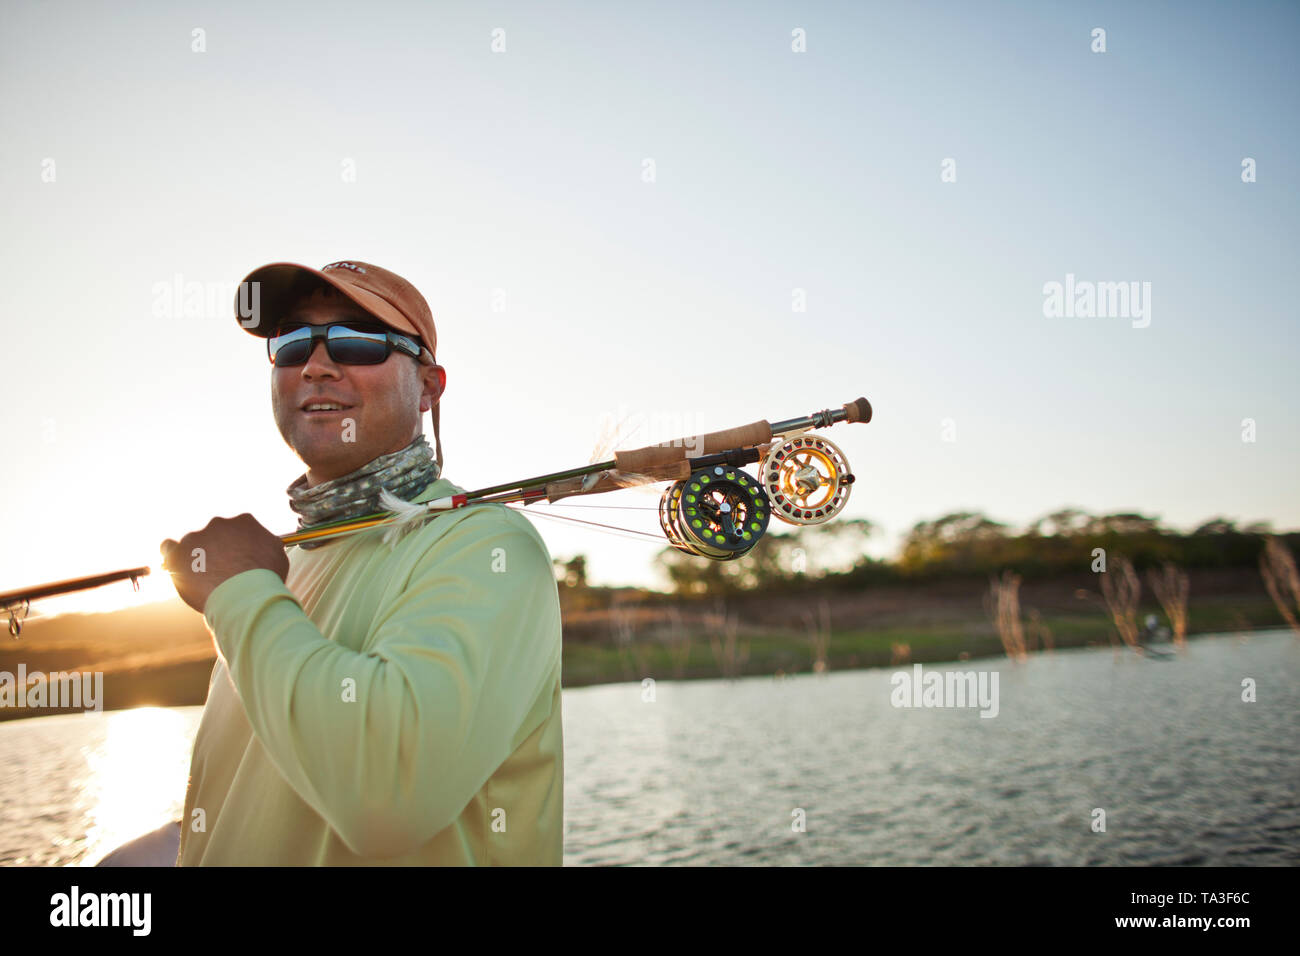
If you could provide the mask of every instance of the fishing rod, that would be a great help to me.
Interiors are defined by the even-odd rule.
[[[843,452],[828,439],[807,433],[839,423],[870,423],[873,409],[864,397],[839,407],[776,422],[760,421],[748,425],[614,453],[612,460],[417,503],[407,502],[384,490],[379,499],[389,510],[313,526],[279,537],[286,547],[386,527],[385,541],[437,514],[478,504],[532,505],[666,481],[670,483],[661,496],[658,509],[661,531],[674,549],[713,561],[735,560],[750,552],[766,532],[771,516],[800,527],[827,522],[844,508],[855,480]],[[130,579],[138,590],[138,577],[149,574],[147,566],[0,593],[0,613],[8,613],[10,633],[17,639],[33,600]],[[761,462],[757,478],[741,467]],[[582,524],[598,523],[569,518]]]
[[[150,574],[150,567],[135,568],[65,580],[25,589],[0,593],[0,612],[9,614],[9,632],[15,639],[19,636],[23,622],[29,613],[32,600],[94,588],[129,579],[138,592],[139,587],[138,578]]]

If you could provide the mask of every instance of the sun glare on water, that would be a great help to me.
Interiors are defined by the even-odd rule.
[[[192,742],[185,717],[174,711],[151,706],[107,714],[108,732],[103,744],[86,751],[87,775],[81,786],[88,807],[87,851],[82,864],[92,866],[108,853],[127,842],[182,816]]]

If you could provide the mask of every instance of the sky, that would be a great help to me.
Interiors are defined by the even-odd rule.
[[[889,557],[914,523],[972,509],[1018,526],[1067,504],[1094,512],[1141,511],[1183,529],[1214,516],[1300,527],[1300,388],[1296,387],[1300,8],[1294,3],[371,3],[7,3],[0,35],[0,243],[4,370],[0,398],[7,452],[0,590],[158,562],[158,542],[247,511],[279,535],[297,526],[284,489],[306,469],[275,429],[264,343],[237,326],[230,291],[252,269],[269,262],[371,261],[410,279],[431,303],[448,384],[441,415],[446,477],[467,490],[588,463],[603,427],[621,422],[625,448],[870,399],[875,420],[820,432],[843,450],[857,479],[844,514],[876,523],[872,554]],[[593,583],[662,585],[651,561],[663,545],[536,518],[554,558],[585,554]],[[1051,309],[1050,284],[1137,283],[1129,307]],[[123,584],[42,605],[44,612],[122,605],[175,593],[160,573],[136,596]],[[653,533],[654,511],[583,512]],[[652,509],[658,487],[586,502]]]

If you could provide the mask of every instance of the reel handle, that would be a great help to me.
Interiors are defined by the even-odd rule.
[[[614,452],[614,460],[619,471],[631,473],[652,473],[654,469],[663,468],[691,457],[700,457],[734,449],[762,446],[772,442],[773,436],[792,431],[827,427],[838,422],[870,422],[872,417],[872,407],[865,397],[860,397],[833,411],[828,409],[805,417],[774,423],[764,420],[738,427],[631,450]]]
[[[613,452],[617,470],[632,473],[645,473],[691,457],[700,457],[729,450],[766,444],[772,440],[772,426],[766,421],[760,421],[751,424],[633,450]]]

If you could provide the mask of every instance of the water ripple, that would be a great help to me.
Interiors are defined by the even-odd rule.
[[[1300,641],[1279,633],[1194,640],[1185,658],[1160,665],[1098,651],[1065,651],[1015,667],[1001,660],[968,662],[956,670],[997,670],[1001,689],[998,717],[981,719],[977,710],[894,708],[889,670],[857,671],[773,680],[658,682],[654,702],[643,702],[639,682],[565,690],[565,863],[572,865],[930,865],[1107,866],[1295,865],[1300,862],[1300,739],[1296,734]],[[192,739],[201,707],[40,718],[0,723],[0,865],[91,864],[115,845],[179,817]],[[1239,700],[1242,675],[1255,675],[1262,689],[1257,704]],[[1105,812],[1105,832],[1092,829],[1097,810]]]

